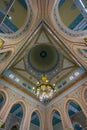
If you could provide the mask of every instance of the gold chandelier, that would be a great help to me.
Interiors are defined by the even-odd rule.
[[[41,81],[36,83],[38,84],[36,88],[34,88],[34,91],[37,96],[38,98],[39,96],[40,101],[45,102],[52,98],[54,94],[56,91],[57,90],[53,87],[55,84],[53,84],[53,86],[51,84],[49,84],[49,81],[46,76],[42,76]]]

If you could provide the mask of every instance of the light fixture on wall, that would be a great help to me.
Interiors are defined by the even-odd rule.
[[[50,100],[48,99],[51,99],[56,91],[55,87],[54,89],[55,84],[51,85],[49,82],[49,81],[46,76],[42,76],[41,81],[37,82],[37,84],[36,88],[33,88],[34,91],[37,96],[38,98],[39,96],[40,101],[45,103],[46,102]]]

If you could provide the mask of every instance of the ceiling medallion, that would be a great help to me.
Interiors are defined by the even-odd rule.
[[[33,90],[37,96],[38,98],[39,96],[40,101],[44,103],[48,102],[53,96],[56,91],[55,87],[54,89],[55,84],[51,85],[49,82],[49,81],[46,76],[42,76],[41,81],[39,82],[37,82],[37,86],[34,88],[33,89]]]
[[[26,52],[24,59],[26,70],[27,72],[37,78],[38,80],[41,79],[41,75],[46,74],[47,78],[48,76],[50,80],[51,79],[61,70],[61,66],[63,61],[63,56],[59,49],[54,46],[50,44],[35,44],[35,45],[28,49]]]

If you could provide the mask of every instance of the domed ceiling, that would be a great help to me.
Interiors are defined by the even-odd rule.
[[[39,100],[33,90],[37,85],[43,75],[46,75],[48,79],[50,84],[56,89],[56,92],[51,100],[59,96],[65,92],[69,89],[76,83],[80,80],[84,78],[87,74],[85,70],[87,69],[87,42],[86,33],[87,29],[86,28],[87,26],[86,19],[84,19],[84,13],[82,13],[78,7],[78,4],[81,4],[79,0],[79,2],[75,2],[74,0],[62,0],[54,1],[52,0],[49,4],[49,0],[45,1],[41,0],[38,3],[34,1],[24,0],[19,0],[12,3],[12,7],[10,11],[8,12],[8,6],[10,9],[11,5],[10,0],[5,0],[7,1],[1,1],[2,9],[6,11],[7,10],[7,14],[12,17],[12,20],[10,20],[10,23],[14,24],[18,29],[11,32],[12,28],[8,27],[10,32],[8,33],[7,34],[7,30],[4,30],[6,28],[2,28],[5,23],[1,23],[0,31],[1,31],[1,40],[0,45],[2,45],[1,51],[0,54],[0,66],[1,70],[0,71],[2,74],[2,78],[10,84],[15,86],[17,89],[38,100]],[[18,16],[16,16],[14,20],[13,16],[17,15],[17,9],[20,7],[23,12],[23,16],[19,21],[18,18],[20,16],[20,12],[18,12]],[[80,28],[78,29],[77,25],[81,26],[82,20],[85,22],[84,27],[84,29]],[[85,2],[84,0],[85,5],[87,4],[86,0]],[[6,15],[6,17],[5,18],[9,20]],[[7,28],[8,24],[6,24]],[[3,33],[2,31],[3,29],[4,31]],[[1,44],[3,41],[3,45]],[[67,16],[68,13],[68,18]]]
[[[53,85],[55,84],[56,93],[55,93],[54,97],[58,95],[66,90],[71,86],[68,86],[79,78],[84,74],[84,69],[80,68],[77,63],[76,64],[74,60],[69,54],[69,53],[66,48],[63,48],[62,42],[58,39],[55,38],[55,34],[51,32],[50,28],[44,23],[46,22],[41,22],[38,32],[35,36],[33,33],[32,38],[32,40],[30,41],[28,40],[26,45],[23,48],[18,55],[16,59],[10,68],[3,73],[3,74],[15,83],[15,86],[19,88],[26,93],[36,98],[37,100],[37,96],[35,96],[35,94],[33,90],[33,87],[36,87],[38,82],[40,81],[42,76],[45,75],[47,76],[49,81],[51,85]],[[19,86],[21,87],[18,87]]]

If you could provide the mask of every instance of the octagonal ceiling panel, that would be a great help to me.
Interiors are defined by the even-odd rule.
[[[15,83],[21,87],[17,87],[21,90],[28,93],[28,91],[30,96],[32,94],[30,94],[31,92],[34,96],[35,94],[32,88],[37,86],[37,82],[41,80],[42,75],[46,75],[51,85],[55,84],[55,89],[57,90],[56,94],[60,92],[58,91],[61,91],[66,88],[67,85],[72,82],[84,73],[84,70],[80,68],[70,56],[67,50],[63,44],[64,43],[61,43],[60,39],[55,36],[55,35],[45,23],[41,23],[40,25],[31,37],[32,37],[30,41],[29,39],[28,41],[23,48],[11,67],[3,73],[3,75],[11,80]],[[77,76],[74,75],[77,74]]]

